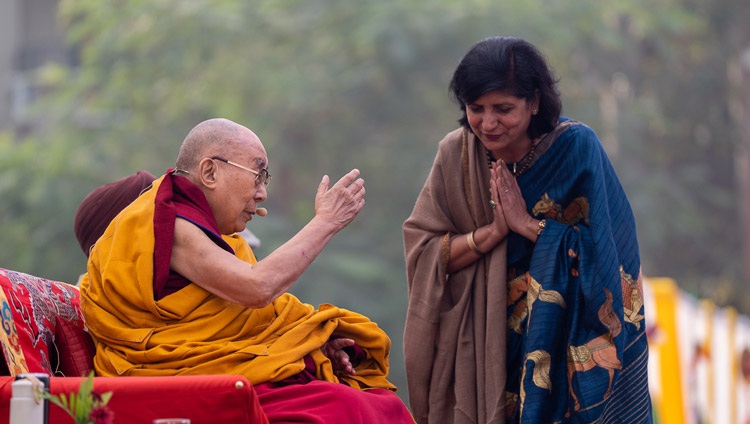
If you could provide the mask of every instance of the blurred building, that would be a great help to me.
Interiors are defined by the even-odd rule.
[[[46,63],[55,62],[75,66],[75,52],[66,46],[64,36],[57,21],[57,11],[59,0],[1,0],[0,5],[0,48],[0,130],[10,130],[23,134],[34,124],[24,121],[24,115],[29,106],[41,93],[41,88],[37,82],[37,70]]]

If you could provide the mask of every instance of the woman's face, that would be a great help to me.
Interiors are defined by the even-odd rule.
[[[509,162],[519,161],[529,150],[531,141],[528,135],[527,131],[532,115],[532,110],[535,106],[524,99],[508,94],[507,91],[499,90],[486,93],[470,104],[466,104],[466,112],[469,125],[474,133],[488,150],[493,154],[496,159],[502,159]]]

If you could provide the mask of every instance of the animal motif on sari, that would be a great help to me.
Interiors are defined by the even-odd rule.
[[[574,250],[571,248],[572,249],[568,249],[568,256],[576,260],[579,258],[579,254]],[[576,266],[572,266],[570,270],[570,274],[574,277],[578,277],[580,275],[577,267]],[[572,228],[577,231],[578,231],[577,225]]]
[[[569,346],[568,357],[568,377],[569,391],[574,401],[574,407],[576,411],[580,410],[580,405],[572,383],[573,374],[577,372],[585,372],[597,367],[601,367],[607,370],[609,375],[609,385],[602,399],[606,399],[610,395],[615,371],[622,369],[622,364],[618,356],[618,352],[613,340],[622,331],[622,324],[613,309],[613,295],[608,289],[603,288],[606,299],[600,308],[598,314],[599,320],[608,328],[608,332],[592,339],[583,345],[577,346]]]
[[[639,313],[644,304],[642,293],[642,274],[639,269],[639,274],[637,280],[634,280],[633,277],[625,272],[623,267],[621,264],[620,269],[622,287],[624,314],[625,321],[635,325],[636,329],[640,329],[640,324],[644,319],[644,315],[640,314]]]
[[[527,355],[525,362],[531,361],[535,364],[532,373],[532,380],[536,386],[551,391],[552,389],[552,383],[550,378],[551,358],[550,354],[548,352],[541,350],[535,350]],[[520,398],[525,400],[525,385],[522,384],[520,388]],[[525,363],[524,365],[522,375],[522,381],[524,381],[528,369]],[[524,404],[522,401],[521,408],[521,416],[523,416],[523,410]]]
[[[561,205],[557,203],[546,193],[539,199],[532,209],[532,215],[536,216],[543,215],[545,218],[552,219],[565,224],[573,224],[581,221],[588,226],[589,223],[589,202],[587,198],[581,196],[574,199],[563,209]]]
[[[566,304],[562,295],[554,290],[545,290],[538,281],[533,278],[528,271],[527,272],[513,280],[508,285],[507,305],[510,306],[516,303],[511,314],[508,318],[507,327],[521,335],[523,331],[522,327],[530,314],[533,304],[537,299],[546,302],[558,304],[560,307],[565,308]]]
[[[517,393],[509,392],[511,391],[505,391],[505,403],[506,419],[511,420],[512,416],[518,402],[519,397]]]

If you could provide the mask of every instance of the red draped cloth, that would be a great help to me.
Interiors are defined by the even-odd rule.
[[[388,390],[382,389],[357,390],[345,385],[316,380],[304,384],[296,384],[279,387],[272,387],[272,382],[254,386],[261,405],[270,423],[308,423],[312,424],[353,423],[369,424],[414,423],[413,419],[397,396]]]
[[[254,386],[257,396],[270,423],[303,423],[316,424],[339,423],[365,424],[384,423],[414,423],[413,418],[400,399],[391,391],[384,389],[374,389],[358,390],[343,384],[332,383],[315,379],[314,374],[315,365],[310,359],[306,358],[307,367],[303,372],[279,382],[262,383]]]

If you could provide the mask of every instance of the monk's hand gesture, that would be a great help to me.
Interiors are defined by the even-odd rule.
[[[359,177],[361,171],[354,169],[329,188],[329,176],[325,175],[319,185],[315,201],[315,213],[317,217],[323,218],[334,224],[340,229],[346,226],[353,220],[363,207],[365,202],[364,197],[365,193],[364,180]]]
[[[343,373],[353,375],[356,373],[352,364],[349,356],[343,348],[355,346],[355,342],[353,339],[345,338],[335,338],[337,339],[330,340],[321,347],[321,349],[325,356],[331,361],[334,373],[339,374]]]

